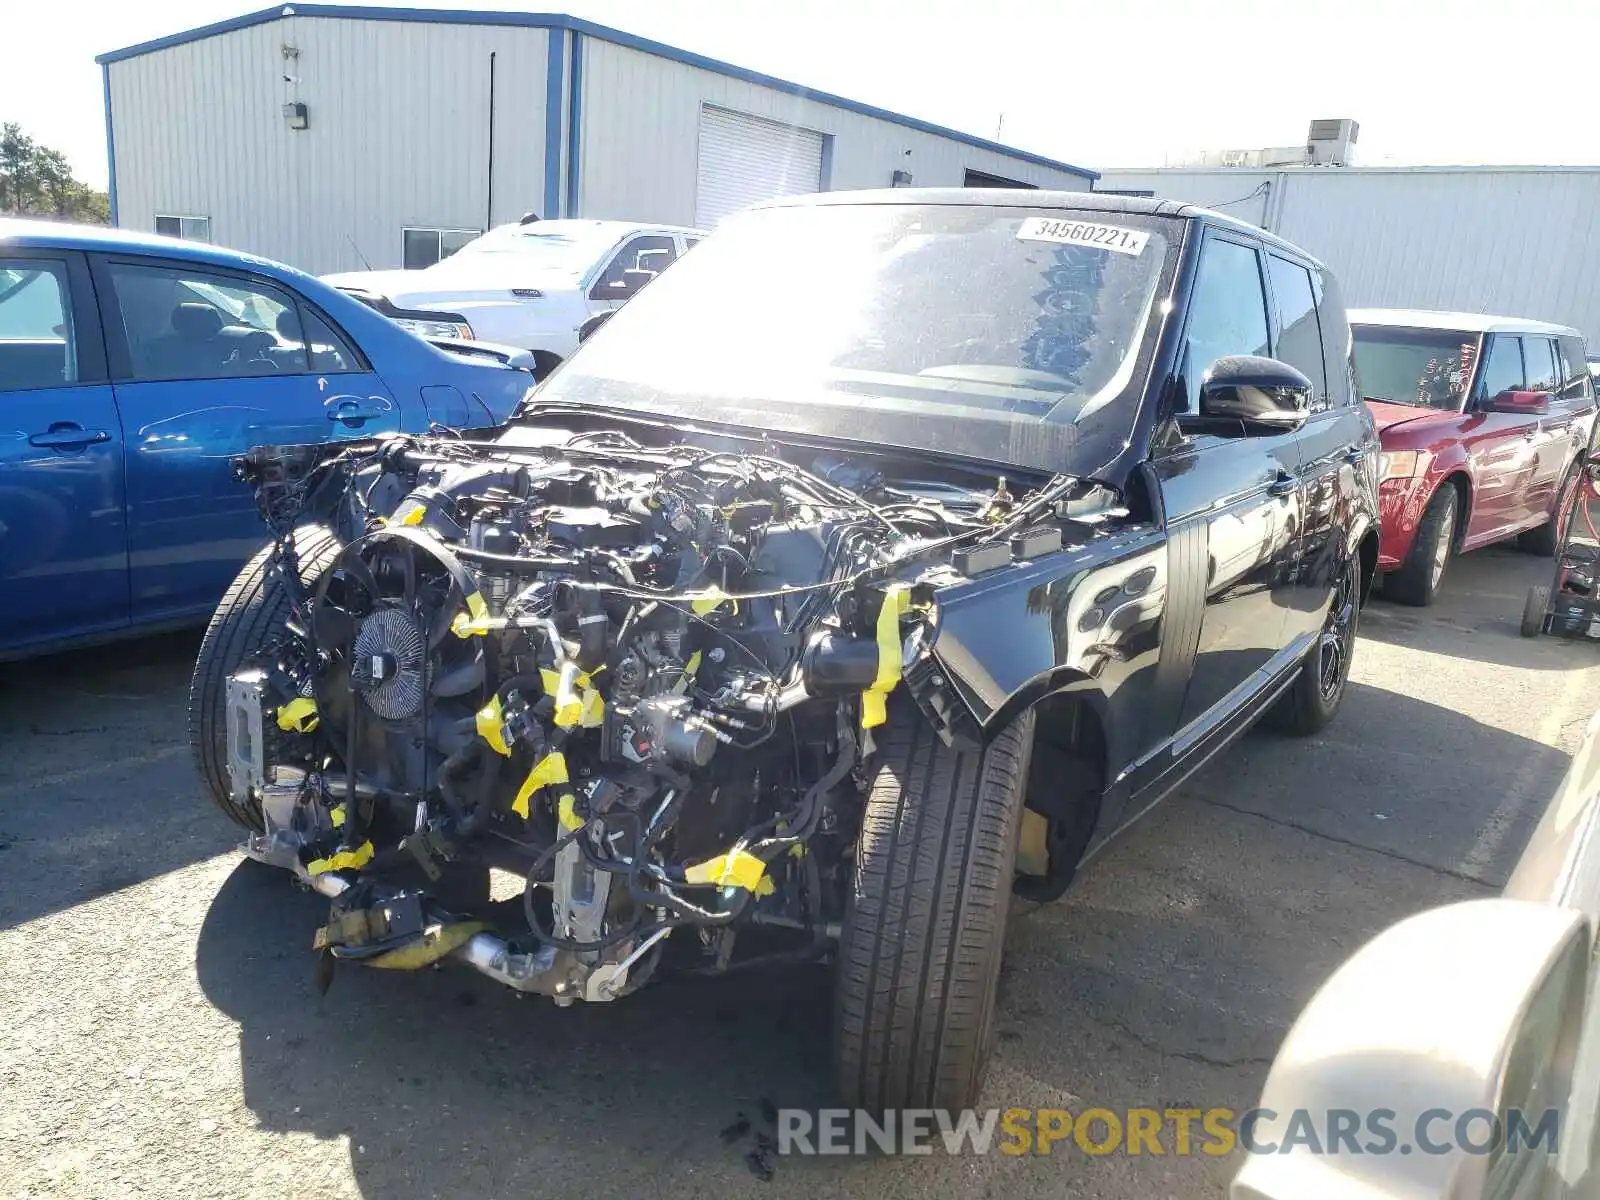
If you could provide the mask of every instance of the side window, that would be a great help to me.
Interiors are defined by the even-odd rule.
[[[669,265],[677,255],[673,237],[658,235],[643,235],[629,240],[615,255],[605,269],[591,291],[591,297],[600,300],[629,298]]]
[[[1564,337],[1557,340],[1561,371],[1561,399],[1569,401],[1587,401],[1593,397],[1593,384],[1586,360],[1584,343],[1580,338]]]
[[[1521,339],[1515,336],[1499,334],[1491,336],[1491,345],[1482,369],[1477,391],[1478,399],[1488,399],[1510,390],[1523,390],[1525,377],[1522,356]]]
[[[136,381],[229,378],[307,372],[308,362],[298,309],[290,295],[270,283],[178,267],[148,266],[113,262],[108,269],[127,340],[130,377]]]
[[[300,309],[309,359],[311,373],[326,374],[365,370],[362,359],[349,343],[316,311],[302,305]]]
[[[1551,339],[1543,337],[1523,337],[1523,344],[1526,372],[1526,385],[1528,390],[1554,393],[1557,389],[1558,373],[1554,357],[1554,348]]]
[[[48,260],[0,259],[0,391],[29,390],[62,386],[77,382],[79,376],[72,325],[67,272],[64,263]]]
[[[1316,391],[1312,409],[1319,411],[1328,407],[1330,401],[1325,371],[1322,338],[1310,272],[1303,266],[1270,254],[1268,260],[1278,321],[1277,358],[1302,371],[1312,383]]]
[[[1268,354],[1268,328],[1265,299],[1256,251],[1251,247],[1213,237],[1204,244],[1191,300],[1184,356],[1184,373],[1187,389],[1186,412],[1197,412],[1201,380],[1213,362],[1224,356]]]

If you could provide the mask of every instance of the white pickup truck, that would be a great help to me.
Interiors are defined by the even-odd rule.
[[[540,379],[576,350],[584,323],[621,305],[704,236],[702,231],[679,227],[599,220],[541,220],[533,218],[497,227],[432,266],[420,270],[351,272],[323,276],[324,281],[361,299],[423,337],[482,340],[532,351]]]

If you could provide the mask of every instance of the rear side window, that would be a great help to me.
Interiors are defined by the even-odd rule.
[[[1592,378],[1588,369],[1583,340],[1575,337],[1564,337],[1557,340],[1557,348],[1560,361],[1561,377],[1560,398],[1569,401],[1586,401],[1593,397]]]
[[[1525,378],[1520,337],[1500,334],[1491,336],[1489,349],[1480,380],[1477,393],[1479,399],[1493,398],[1506,391],[1523,390]]]
[[[7,259],[0,262],[0,391],[31,390],[77,383],[78,375],[66,269],[62,262],[46,260]]]
[[[192,269],[113,263],[108,268],[126,335],[131,379],[139,381],[246,377],[305,372],[309,369],[298,307],[289,293],[267,283]]]
[[[1558,371],[1555,363],[1553,342],[1549,338],[1525,336],[1522,340],[1524,353],[1527,390],[1553,393],[1557,389]]]
[[[1191,301],[1185,344],[1184,374],[1187,390],[1187,412],[1197,412],[1201,380],[1215,360],[1230,355],[1266,355],[1268,351],[1268,327],[1265,298],[1256,251],[1249,246],[1212,237],[1203,247]]]
[[[1321,333],[1310,272],[1304,267],[1269,253],[1268,260],[1278,324],[1277,358],[1297,368],[1309,378],[1317,392],[1314,410],[1327,408],[1329,400]]]

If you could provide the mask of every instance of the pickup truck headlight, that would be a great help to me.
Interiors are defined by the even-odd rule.
[[[395,318],[395,323],[420,337],[431,339],[440,338],[470,340],[474,339],[474,333],[470,325],[464,322],[402,318]]]
[[[1414,450],[1385,452],[1380,455],[1379,466],[1379,482],[1395,479],[1412,479],[1425,467],[1426,452]]]

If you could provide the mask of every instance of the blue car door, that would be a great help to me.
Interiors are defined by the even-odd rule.
[[[231,459],[257,444],[298,444],[367,437],[402,428],[401,407],[352,344],[294,290],[262,276],[198,263],[133,256],[109,256],[94,263],[112,375],[126,438],[127,464],[129,579],[133,620],[146,621],[206,612],[267,537],[249,490],[233,479]]]
[[[82,254],[16,247],[0,250],[0,653],[120,628],[129,622],[129,605],[122,431],[110,384],[88,268]]]

